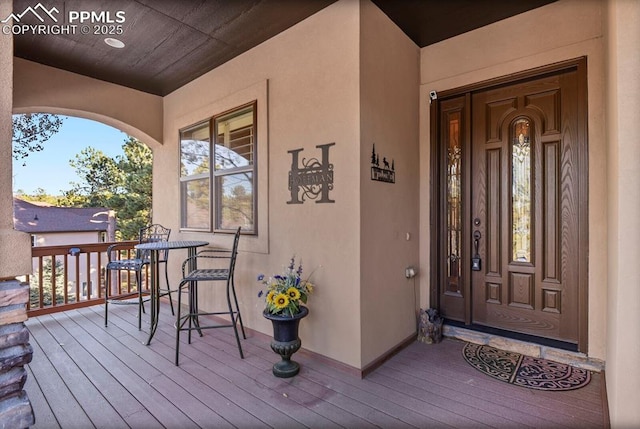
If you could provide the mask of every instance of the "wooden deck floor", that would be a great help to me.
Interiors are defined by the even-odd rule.
[[[277,379],[271,373],[271,366],[278,358],[271,350],[267,336],[255,333],[242,342],[246,359],[240,360],[231,329],[208,330],[203,338],[196,337],[191,345],[181,346],[181,366],[174,367],[174,334],[169,309],[163,307],[160,327],[150,347],[142,344],[146,334],[137,330],[134,310],[128,306],[113,306],[108,329],[103,326],[103,308],[99,306],[29,319],[27,323],[35,356],[29,367],[26,389],[34,407],[37,428],[230,428],[298,428],[366,428],[371,427],[394,428],[410,427],[505,428],[531,427],[544,428],[605,428],[601,394],[601,374],[595,374],[586,388],[567,392],[542,392],[509,385],[481,374],[464,361],[461,351],[464,343],[449,338],[437,345],[411,344],[363,380],[325,363],[309,353],[299,353],[294,357],[302,366],[300,375],[288,380]]]

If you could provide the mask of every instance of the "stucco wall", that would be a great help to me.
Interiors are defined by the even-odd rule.
[[[14,58],[14,113],[47,112],[75,116],[98,121],[114,127],[142,141],[153,149],[162,141],[162,98],[135,90],[18,58]]]
[[[419,74],[415,63],[416,47],[370,1],[342,0],[180,89],[164,99],[12,57],[8,37],[0,38],[0,159],[10,159],[10,113],[39,109],[100,120],[141,139],[154,148],[154,220],[173,229],[171,238],[204,239],[215,245],[229,246],[230,236],[179,232],[178,129],[254,99],[258,100],[259,237],[242,236],[237,278],[243,317],[248,326],[269,334],[272,327],[261,317],[263,302],[257,297],[259,273],[277,274],[293,254],[303,259],[307,271],[318,268],[312,280],[318,285],[310,300],[311,315],[300,324],[304,347],[361,369],[415,330],[412,282],[404,278],[404,267],[418,263],[420,297],[416,306],[428,307],[429,216],[429,94],[580,56],[588,56],[588,97],[589,97],[589,356],[624,364],[620,344],[638,337],[637,320],[621,316],[607,327],[607,299],[611,299],[609,312],[629,311],[625,305],[638,304],[627,299],[627,285],[608,293],[606,284],[635,285],[636,272],[626,270],[634,254],[625,247],[638,243],[628,222],[637,217],[638,200],[627,197],[627,190],[638,189],[633,181],[607,180],[607,139],[621,143],[610,148],[617,156],[609,168],[626,174],[633,171],[635,158],[624,158],[632,146],[632,122],[627,115],[618,119],[628,130],[620,136],[605,134],[605,49],[603,44],[603,1],[563,0],[419,50]],[[313,200],[300,205],[285,204],[291,198],[287,187],[291,156],[287,150],[303,148],[302,157],[318,157],[320,144],[335,142],[329,160],[334,164],[333,204],[316,204]],[[616,37],[611,49],[617,52],[615,61],[637,59],[637,51],[623,44],[622,52],[612,48],[624,40],[637,41],[637,16],[614,6],[609,30]],[[376,143],[376,151],[395,160],[396,185],[369,181],[371,144]],[[25,267],[16,268],[2,259],[8,248],[4,233],[12,234],[10,202],[6,214],[0,204],[0,278],[12,266],[11,276],[30,270],[29,258],[19,258]],[[608,79],[619,95],[632,93],[637,64]],[[621,369],[613,375],[617,403],[630,397]],[[213,307],[222,295],[203,292],[202,307]],[[173,252],[170,258],[174,279],[185,255]],[[613,256],[632,255],[610,267],[606,245],[609,242]],[[628,97],[609,99],[609,105],[627,108]],[[0,183],[11,183],[10,168],[0,169]],[[0,201],[12,201],[9,186],[0,190]],[[416,145],[416,124],[419,123],[419,151]],[[19,234],[28,249],[28,234]],[[608,205],[609,192],[616,198]]]
[[[172,228],[176,238],[206,240],[215,245],[229,246],[229,236],[179,231],[179,129],[257,97],[258,103],[258,137],[259,220],[268,215],[268,225],[259,224],[259,237],[242,236],[236,281],[243,318],[247,325],[271,335],[271,324],[262,317],[263,299],[256,297],[259,287],[256,277],[259,273],[276,274],[287,264],[292,255],[302,259],[307,273],[317,268],[312,280],[318,286],[309,301],[310,315],[300,324],[303,347],[356,367],[360,367],[360,304],[359,195],[360,169],[357,161],[360,157],[358,52],[359,3],[349,0],[333,4],[295,26],[166,96],[164,106],[164,150],[154,153],[154,219]],[[302,204],[289,204],[288,173],[291,168],[291,155],[286,151],[303,148],[302,157],[321,157],[315,146],[332,142],[336,145],[330,148],[329,161],[334,164],[334,188],[329,195],[336,203],[317,204],[311,199]],[[202,292],[200,306],[214,308],[215,302],[222,303],[222,295]],[[173,265],[185,256],[176,252],[171,256]],[[268,88],[268,94],[264,95],[262,88]],[[268,116],[268,128],[263,124]]]
[[[419,49],[387,16],[368,0],[363,0],[361,8],[360,49],[360,110],[361,114],[360,185],[361,301],[362,363],[363,367],[416,333],[415,315],[417,279],[405,279],[405,267],[418,265],[418,184],[419,169],[418,146],[418,121]],[[395,184],[370,180],[373,143],[383,168],[383,157],[395,167]]]
[[[604,360],[607,323],[607,272],[608,256],[606,246],[601,245],[607,241],[607,145],[604,132],[604,58],[602,16],[604,3],[599,1],[562,0],[422,49],[421,53],[420,126],[421,166],[420,211],[427,215],[421,217],[420,236],[421,272],[429,272],[429,176],[429,90],[447,90],[533,68],[583,56],[587,56],[588,89],[589,205],[589,263],[588,270],[589,292],[588,355],[595,358]],[[420,284],[421,302],[429,301],[428,277],[422,275]]]
[[[0,161],[3,165],[0,169],[0,279],[13,277],[28,273],[30,269],[30,235],[13,230],[12,164],[12,103],[13,75],[13,41],[12,36],[2,34],[0,38]],[[0,16],[8,16],[12,11],[12,1],[0,3]]]
[[[608,225],[609,275],[607,350],[607,388],[612,428],[640,427],[640,408],[637,401],[637,395],[640,390],[640,368],[637,363],[640,359],[640,265],[637,261],[640,257],[640,149],[636,132],[640,114],[640,52],[637,47],[640,40],[640,3],[635,0],[608,0],[607,5],[607,101],[607,138],[609,145],[608,183],[609,199]]]

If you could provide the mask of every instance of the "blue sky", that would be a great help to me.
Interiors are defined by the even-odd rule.
[[[13,192],[21,190],[26,194],[33,194],[37,188],[42,188],[50,195],[61,195],[63,190],[71,189],[70,182],[80,182],[69,162],[83,149],[90,146],[99,150],[112,157],[123,154],[122,145],[128,137],[124,132],[98,122],[80,118],[62,116],[63,123],[58,133],[45,143],[43,151],[32,153],[23,160],[13,161]],[[21,165],[26,161],[26,166]]]

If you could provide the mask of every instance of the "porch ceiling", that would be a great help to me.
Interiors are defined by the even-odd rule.
[[[14,54],[18,57],[154,94],[163,96],[285,30],[331,4],[337,0],[71,0],[49,0],[41,4],[50,10],[55,6],[58,10],[58,24],[77,24],[76,34],[44,35],[27,32],[14,36]],[[418,46],[423,47],[552,2],[557,0],[373,0]],[[109,11],[111,20],[117,20],[116,11],[125,11],[122,35],[111,35],[127,45],[122,49],[113,48],[104,44],[105,35],[93,34],[94,26],[89,23],[89,34],[81,34],[82,23],[68,23],[69,11]],[[30,0],[14,0],[13,12],[19,14],[39,3]],[[44,24],[33,13],[26,13],[20,19],[20,24]],[[46,15],[44,25],[53,23]]]

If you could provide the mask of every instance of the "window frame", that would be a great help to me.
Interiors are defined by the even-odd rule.
[[[203,232],[212,232],[212,224],[211,220],[212,216],[211,209],[212,211],[211,198],[212,191],[211,176],[211,149],[212,145],[211,138],[211,119],[205,119],[185,127],[179,130],[178,146],[179,154],[179,182],[180,204],[180,229],[184,231]],[[193,130],[205,125],[205,123],[208,127],[209,165],[208,172],[204,173],[194,174],[182,176],[182,147],[183,133]],[[208,224],[206,228],[192,227],[187,225],[187,197],[186,188],[188,184],[203,179],[209,179],[208,186],[209,199],[207,220]]]
[[[235,232],[237,227],[226,229],[218,227],[221,220],[221,204],[219,204],[219,195],[217,181],[220,177],[249,172],[251,173],[252,196],[251,200],[252,208],[252,222],[253,226],[251,230],[243,229],[242,233],[248,235],[258,235],[258,147],[258,99],[248,102],[216,114],[207,119],[198,121],[179,130],[179,164],[182,165],[182,136],[184,132],[195,128],[204,124],[208,124],[209,132],[209,172],[183,177],[180,168],[179,174],[180,190],[180,230],[187,232],[198,232],[230,234]],[[217,124],[219,119],[249,108],[252,110],[252,162],[249,166],[217,170],[215,164],[215,150],[218,143]],[[208,228],[196,228],[185,226],[187,221],[185,187],[188,182],[205,178],[209,179]]]

